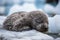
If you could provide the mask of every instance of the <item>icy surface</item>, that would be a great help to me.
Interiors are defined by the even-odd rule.
[[[46,40],[53,40],[54,38],[45,34],[44,34],[40,32],[38,32],[34,30],[27,31],[21,32],[17,32],[9,31],[2,29],[0,29],[0,38],[3,38],[3,40],[7,39],[8,40],[43,40],[41,39]]]
[[[48,32],[51,33],[58,33],[57,28],[55,25],[55,22],[54,17],[48,17],[49,24],[49,28]],[[56,25],[57,25],[57,24],[56,23]]]
[[[5,7],[4,6],[0,6],[0,15],[1,13],[4,14],[5,12]]]
[[[0,36],[0,40],[3,39],[4,40],[8,39],[6,40],[53,40],[54,38],[45,34],[44,34],[40,32],[38,32],[34,30],[27,31],[21,32],[7,31],[9,30],[1,29],[2,28],[4,27],[2,27],[3,25],[4,20],[5,22],[6,16],[0,16]],[[47,32],[54,33],[60,33],[60,15],[57,15],[53,17],[48,17],[49,21],[49,31]],[[60,38],[56,38],[58,39],[54,39],[56,40],[60,40]]]
[[[49,32],[52,33],[60,33],[60,15],[56,15],[53,17],[48,17],[49,21]]]
[[[37,10],[33,2],[33,5],[32,3],[30,4],[31,3],[26,3],[22,6],[21,6],[17,4],[11,7],[8,15],[11,15],[13,13],[23,11],[29,12],[32,11]]]
[[[4,20],[5,22],[6,16],[0,16],[0,40],[53,40],[54,38],[50,36],[49,36],[46,34],[44,34],[40,32],[38,32],[35,30],[26,31],[20,32],[9,31],[1,28],[4,28],[2,27],[3,25]]]
[[[5,22],[6,16],[0,16],[0,28],[2,28],[3,24],[4,20]]]
[[[60,0],[58,0],[58,3],[54,10],[54,11],[56,14],[60,14]]]
[[[57,15],[53,17],[48,17],[49,23],[49,27],[48,32],[53,33],[60,33],[60,15]],[[4,27],[2,27],[3,25],[4,20],[5,22],[6,17],[7,16],[0,16],[0,29]],[[54,28],[54,29],[53,30],[53,28]]]
[[[59,32],[60,34],[60,15],[55,15],[57,16],[54,16],[55,24],[55,28],[56,26],[57,32]]]
[[[44,11],[51,14],[52,13],[59,14],[60,16],[60,0],[58,0],[58,3],[56,7],[53,6],[49,4],[46,4],[44,7]]]
[[[56,40],[60,40],[60,38],[56,38],[58,39],[54,39]]]
[[[28,2],[32,3],[33,2],[34,4],[35,0],[23,0],[24,2]]]
[[[20,5],[16,4],[17,5],[14,5],[10,8],[8,16],[9,15],[13,14],[11,13],[19,12],[20,11],[22,7]]]
[[[49,14],[53,13],[53,11],[55,7],[51,6],[53,5],[47,4],[44,6],[44,11],[47,13],[51,13]]]
[[[37,10],[34,4],[30,3],[26,3],[21,7],[23,7],[21,11],[25,11],[29,12],[32,11]]]
[[[57,16],[47,18],[49,19],[49,32],[52,33],[60,33],[60,15],[55,15]]]

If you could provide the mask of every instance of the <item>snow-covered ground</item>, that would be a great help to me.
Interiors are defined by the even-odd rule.
[[[48,17],[49,21],[49,28],[48,32],[53,33],[60,33],[60,15],[57,15],[53,17]],[[0,29],[4,27],[1,26],[3,26],[3,22],[4,22],[7,16],[0,16]],[[54,28],[54,29],[53,30],[53,28]]]
[[[8,31],[8,30],[2,29],[3,27],[2,26],[3,26],[3,22],[5,21],[6,18],[6,16],[0,16],[0,39],[6,40],[7,39],[7,40],[53,40],[54,38],[53,37],[46,34],[44,34],[40,32],[38,32],[34,30],[30,30],[30,31],[24,31],[24,32],[14,32],[14,31]],[[60,29],[59,25],[60,21],[57,21],[60,20],[60,18],[59,17],[60,15],[58,15],[54,17],[48,17],[49,18],[49,31],[51,33],[51,32],[54,33],[54,32],[59,32],[59,29]],[[56,29],[58,29],[57,31]],[[56,25],[56,26],[53,25]],[[56,27],[56,26],[58,26]],[[55,21],[54,20],[55,20]],[[56,21],[56,22],[55,22]],[[55,23],[54,22],[55,22]],[[55,27],[56,27],[56,28]],[[58,27],[58,28],[57,28]]]
[[[54,40],[54,38],[53,37],[43,33],[39,32],[35,30],[26,31],[20,32],[9,31],[1,28],[4,28],[2,27],[3,25],[4,20],[5,22],[6,16],[0,16],[0,40]],[[48,17],[49,19],[49,28],[48,32],[52,33],[56,33],[60,32],[60,15],[59,15],[55,16],[56,17]],[[31,4],[26,3],[22,6],[18,5],[11,6],[13,7],[11,8],[9,14],[7,15],[9,15],[15,12],[24,11],[30,12],[31,11],[37,10],[34,4],[35,3]],[[44,9],[44,11],[45,9],[47,13],[47,10],[49,12],[53,12],[51,11],[55,8],[54,7],[50,5],[46,5]],[[57,6],[54,11],[56,14],[56,12],[59,14],[60,12],[59,10],[60,4],[60,0]],[[55,40],[60,40],[60,38],[58,38]],[[59,5],[59,6],[58,7],[58,5]],[[47,8],[48,9],[46,9],[46,8]],[[49,8],[50,8],[50,9],[49,10]],[[41,11],[41,10],[40,9],[40,11]],[[59,12],[58,12],[58,11],[59,11]]]
[[[46,34],[40,33],[42,32],[38,32],[35,30],[31,30],[30,31],[18,32],[10,31],[3,29],[2,25],[3,27],[3,22],[5,21],[6,17],[7,16],[0,16],[0,40],[53,40],[54,38],[50,36],[49,36]]]
[[[5,39],[10,40],[53,40],[54,38],[45,34],[41,33],[42,32],[38,32],[34,30],[27,31],[21,32],[17,32],[9,31],[2,29],[0,29],[0,38],[3,38],[3,40],[7,40]]]

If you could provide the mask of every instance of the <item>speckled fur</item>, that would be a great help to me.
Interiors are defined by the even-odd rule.
[[[4,23],[4,28],[9,30],[16,31],[22,31],[34,29],[41,32],[45,32],[48,31],[48,20],[47,15],[43,14],[45,13],[41,11],[34,11],[30,12],[18,12],[11,14],[13,15],[8,16],[5,22]]]
[[[11,30],[11,31],[17,31],[20,30],[21,28],[18,26],[16,28],[15,23],[17,26],[16,21],[21,20],[21,17],[23,19],[25,15],[25,13],[28,13],[23,11],[22,12],[16,12],[16,13],[11,14],[10,16],[9,15],[3,24],[3,27],[8,30]],[[20,23],[20,22],[19,22]],[[29,27],[28,28],[29,28]],[[20,29],[19,28],[20,28]]]
[[[48,18],[46,14],[44,12],[40,11],[31,11],[33,12],[29,12],[28,17],[26,17],[32,21],[31,24],[32,28],[38,31],[43,32],[47,32],[48,30]]]

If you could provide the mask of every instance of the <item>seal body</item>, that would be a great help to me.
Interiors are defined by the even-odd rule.
[[[4,23],[4,28],[9,30],[18,31],[22,31],[34,29],[41,32],[45,32],[48,31],[48,19],[47,15],[43,14],[45,13],[41,11],[34,11],[30,12],[17,12],[15,15],[15,13],[7,17],[6,21]]]
[[[48,17],[44,12],[40,11],[31,11],[33,12],[29,12],[28,17],[29,20],[31,20],[31,24],[32,28],[36,30],[41,32],[45,32],[48,31]]]
[[[6,18],[5,22],[3,23],[3,26],[6,29],[11,31],[21,31],[27,28],[29,29],[29,27],[27,27],[25,28],[25,25],[23,25],[24,22],[22,22],[23,23],[19,22],[21,20],[25,17],[25,13],[28,13],[23,11],[22,12],[16,12],[12,14]],[[21,23],[21,25],[18,25],[19,23]],[[22,25],[24,26],[24,28],[23,27],[21,28]],[[16,27],[16,26],[18,26]],[[16,26],[15,25],[16,25]]]

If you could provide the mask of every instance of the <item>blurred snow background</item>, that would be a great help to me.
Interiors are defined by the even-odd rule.
[[[30,10],[28,10],[28,8],[31,8],[32,9],[33,8],[33,9],[41,9],[44,10],[44,12],[46,12],[49,15],[55,13],[57,14],[60,13],[58,12],[60,6],[59,5],[60,5],[60,1],[59,0],[0,0],[0,8],[1,10],[0,10],[0,14],[8,15],[10,11],[10,10],[13,6],[16,6],[19,5],[20,7],[17,8],[17,9],[19,8],[20,9],[20,7],[23,7],[24,6],[25,10],[22,11],[25,11],[25,10],[31,11]],[[1,7],[2,6],[2,7]],[[26,8],[25,7],[26,7]],[[27,9],[26,8],[27,8]],[[21,11],[21,10],[20,10]],[[54,10],[54,11],[53,11]],[[56,10],[57,10],[57,11]],[[56,12],[57,12],[57,13]]]
[[[44,40],[45,39],[46,40],[53,40],[54,38],[53,37],[46,34],[41,33],[34,30],[23,32],[16,32],[8,31],[4,29],[3,29],[2,25],[3,27],[3,22],[5,21],[6,17],[10,15],[15,12],[24,11],[31,12],[29,11],[39,10],[45,12],[47,15],[48,13],[49,24],[49,28],[48,32],[51,33],[60,33],[60,0],[48,0],[50,1],[46,0],[0,0],[0,40],[41,40],[41,39]],[[56,39],[59,40],[59,38]],[[47,39],[47,38],[48,38],[49,39]],[[43,39],[42,39],[42,38],[43,38]]]

